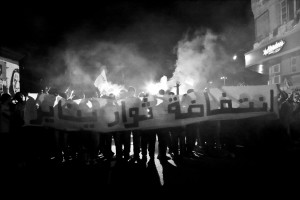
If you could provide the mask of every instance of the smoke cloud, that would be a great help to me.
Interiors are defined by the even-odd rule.
[[[122,43],[99,41],[94,40],[90,41],[83,41],[79,43],[75,42],[75,44],[72,39],[64,48],[58,51],[54,51],[52,57],[51,68],[56,70],[58,73],[53,73],[56,71],[52,70],[53,74],[48,76],[49,77],[48,81],[50,85],[55,85],[58,87],[67,87],[71,86],[83,89],[87,88],[93,85],[98,75],[101,73],[102,69],[105,69],[109,87],[109,91],[115,93],[120,90],[129,86],[133,86],[140,90],[142,90],[145,86],[144,84],[154,79],[159,68],[160,64],[154,61],[151,61],[139,53],[139,49],[134,43]],[[57,69],[64,70],[64,73],[58,71]]]
[[[91,24],[84,20],[82,25],[71,28],[61,36],[59,43],[48,52],[47,59],[37,61],[37,67],[32,67],[33,73],[44,77],[44,84],[64,89],[70,86],[78,87],[83,89],[90,88],[101,71],[105,68],[107,78],[110,83],[111,90],[118,90],[132,86],[136,87],[138,92],[149,89],[156,93],[160,89],[169,89],[176,92],[175,84],[180,83],[180,94],[184,94],[190,88],[201,92],[211,80],[216,84],[220,84],[220,76],[237,74],[237,67],[232,62],[232,50],[239,49],[240,41],[246,41],[248,37],[244,33],[251,28],[243,21],[239,22],[236,15],[232,16],[234,12],[229,12],[235,4],[237,7],[240,1],[233,2],[227,1],[220,6],[214,3],[207,5],[207,11],[212,7],[222,12],[222,17],[208,12],[198,12],[204,3],[188,2],[183,1],[168,5],[177,12],[166,13],[164,9],[153,11],[145,8],[139,11],[133,12],[129,9],[130,17],[125,22],[105,23],[107,19],[102,16],[96,21],[90,20]],[[182,33],[187,30],[197,30],[190,31],[182,36]],[[199,28],[199,25],[212,28]],[[242,35],[246,38],[236,38]]]
[[[170,86],[175,86],[178,82],[180,85],[180,94],[186,93],[187,89],[193,89],[196,91],[201,91],[208,86],[208,82],[216,78],[216,75],[221,74],[224,68],[228,67],[230,60],[230,58],[225,52],[221,45],[218,44],[219,37],[208,30],[204,31],[195,31],[192,36],[186,35],[182,40],[178,42],[177,49],[177,56],[176,67],[172,77],[169,79],[168,84]]]
[[[158,71],[165,66],[156,60],[151,60],[140,53],[139,47],[135,44],[131,43],[90,40],[75,42],[77,38],[70,39],[65,47],[61,51],[56,51],[52,56],[52,61],[51,66],[56,69],[57,73],[49,79],[50,85],[54,85],[60,83],[66,87],[73,86],[83,88],[89,88],[104,68],[109,82],[109,91],[115,93],[129,86],[134,86],[138,91],[153,90],[147,92],[157,93],[159,89],[168,89],[172,91],[176,91],[175,84],[180,83],[180,94],[186,93],[187,90],[192,88],[197,91],[202,91],[208,84],[208,82],[220,75],[226,70],[232,68],[229,64],[231,58],[219,43],[221,37],[213,33],[209,30],[198,30],[192,33],[188,33],[175,45],[176,57],[177,57],[172,76],[168,78],[166,75],[162,75],[158,82],[155,80],[158,75]],[[65,68],[64,73],[59,73],[59,69]]]

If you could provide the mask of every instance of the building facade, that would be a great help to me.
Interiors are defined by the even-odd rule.
[[[285,90],[288,87],[300,87],[300,7],[300,0],[251,0],[252,11],[254,15],[255,25],[255,37],[256,39],[253,48],[250,52],[245,53],[245,67],[256,72],[269,75],[269,79],[268,84],[280,84],[281,88]]]

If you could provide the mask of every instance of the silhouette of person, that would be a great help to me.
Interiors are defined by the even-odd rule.
[[[112,150],[112,144],[113,132],[102,132],[100,136],[100,153],[101,151],[104,157],[104,158],[109,160],[114,157],[114,153]],[[114,94],[110,93],[107,98],[107,102],[105,106],[102,108],[105,110],[107,109],[111,111],[111,109],[115,107],[116,105],[115,101],[116,99]]]
[[[116,148],[116,155],[117,161],[121,161],[123,160],[126,162],[128,162],[130,158],[131,137],[131,131],[123,130],[125,131],[115,131],[113,135]],[[122,89],[118,97],[118,104],[121,105],[121,102],[125,102],[128,92],[127,94],[127,90],[123,89]]]
[[[136,162],[140,161],[140,154],[139,156],[141,149],[141,133],[139,130],[133,129],[131,130],[127,130],[127,134],[131,134],[132,132],[133,146],[133,161]],[[139,108],[141,104],[141,100],[136,95],[136,89],[132,86],[131,85],[128,89],[127,96],[125,100],[127,108]]]
[[[167,126],[166,128],[159,128],[157,129],[158,145],[158,151],[159,149],[158,155],[158,159],[162,162],[164,162],[170,158],[167,155],[167,153],[168,145],[170,150],[172,148],[171,141],[170,130]],[[162,110],[163,112],[168,113],[168,107],[170,98],[169,98],[172,93],[167,93],[163,90],[161,89],[159,92],[160,95],[162,95],[161,101],[162,100],[164,101],[160,104],[159,104],[157,108],[158,110]],[[174,96],[174,93],[173,94]]]
[[[11,102],[11,95],[7,93],[5,93],[1,95],[0,100],[0,133],[1,131],[0,154],[1,158],[4,160],[3,164],[6,165],[10,162],[8,160],[10,157],[10,153],[9,148],[11,148],[10,130],[11,112],[12,107]]]
[[[147,130],[147,129],[141,131],[141,142],[142,156],[142,160],[145,164],[147,161],[147,152],[149,155],[149,159],[150,157],[149,164],[154,163],[155,155],[155,151],[156,135],[156,131],[158,130]],[[148,114],[148,108],[147,104],[149,104],[151,107],[156,105],[157,103],[157,102],[156,98],[152,97],[152,98],[147,94],[143,92],[144,93],[140,93],[139,97],[142,98],[142,106],[146,111]],[[148,100],[150,99],[154,99],[152,101]]]
[[[14,155],[17,160],[18,164],[23,166],[26,162],[25,158],[26,154],[25,150],[26,136],[22,131],[22,127],[24,124],[24,109],[25,107],[24,96],[21,92],[17,92],[13,97],[12,101],[13,103],[12,107],[11,124],[10,126],[13,139],[16,145],[14,150]]]

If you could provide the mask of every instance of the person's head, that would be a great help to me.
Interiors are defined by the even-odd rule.
[[[128,89],[128,96],[130,97],[134,96],[136,91],[134,87],[132,86],[131,85]]]
[[[0,103],[2,104],[7,103],[11,101],[11,95],[7,93],[5,93],[1,95],[0,99]]]
[[[165,92],[165,95],[169,95],[170,91],[171,92],[168,88]]]
[[[187,92],[187,94],[194,92],[194,90],[192,89],[188,89]]]
[[[112,93],[110,93],[109,96],[109,98],[115,100],[115,95]]]
[[[166,92],[162,89],[159,90],[159,95],[164,95],[165,93]]]
[[[121,89],[123,90],[120,90],[118,97],[118,99],[122,99],[126,98],[127,94],[127,91],[125,89]]]
[[[174,96],[176,94],[174,92],[170,92],[168,93],[170,96]]]
[[[57,88],[51,87],[49,89],[48,87],[48,92],[47,93],[52,95],[57,96],[59,92],[58,92]]]
[[[94,88],[89,88],[85,90],[85,98],[95,98],[99,97],[96,89]]]
[[[17,103],[22,103],[24,100],[24,95],[20,92],[18,92],[14,95],[13,100]]]
[[[144,93],[143,91],[139,93],[138,97],[143,98],[145,95],[145,91]]]
[[[83,91],[79,89],[80,90],[75,90],[74,95],[75,96],[71,99],[73,100],[80,99],[84,99],[85,97],[85,93]]]
[[[59,95],[60,96],[65,99],[67,99],[67,94],[63,92],[60,92]]]
[[[111,93],[106,97],[107,99],[107,103],[111,105],[112,105],[116,98],[114,94],[112,93]]]

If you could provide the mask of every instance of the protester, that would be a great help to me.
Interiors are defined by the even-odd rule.
[[[113,158],[114,154],[114,153],[112,150],[112,146],[113,132],[104,132],[100,133],[100,142],[99,146],[100,152],[103,156],[105,159],[109,160]],[[102,111],[103,109],[103,114],[101,115],[107,116],[116,114],[113,112],[118,110],[118,106],[116,102],[114,101],[116,100],[115,95],[111,93],[111,94],[108,95],[107,99],[107,103],[103,106]]]
[[[186,137],[185,139],[186,132],[184,127],[180,126],[176,126],[176,127],[169,128],[171,137],[171,155],[173,156],[174,160],[177,160],[183,158],[183,157],[186,153]]]
[[[0,129],[3,137],[4,135],[5,139],[8,135],[10,131],[10,124],[11,110],[12,106],[11,101],[11,95],[7,93],[3,93],[0,98],[1,113],[0,124]],[[4,139],[3,141],[5,141]]]
[[[114,140],[116,148],[116,156],[118,162],[123,161],[127,162],[130,160],[130,156],[131,138],[131,132],[125,130],[123,131],[117,131],[113,133]],[[122,91],[121,89],[117,102],[118,100],[118,105],[121,105],[123,101],[124,102],[125,102],[127,95],[127,90],[123,89]]]
[[[159,128],[157,129],[158,145],[159,152],[158,153],[158,160],[159,158],[161,162],[164,162],[170,159],[167,155],[167,151],[169,147],[169,150],[172,149],[172,144],[170,130],[167,126],[166,128]],[[170,96],[174,95],[174,93],[170,93],[169,91],[165,92],[163,89],[159,90],[159,95],[163,97],[159,97],[163,102],[157,106],[157,109],[159,112],[168,113],[168,106],[170,102]],[[171,103],[173,100],[172,98]]]
[[[149,163],[154,163],[155,156],[155,152],[156,136],[156,132],[157,130],[153,129],[155,130],[142,130],[141,133],[142,134],[141,141],[142,156],[142,160],[143,162],[147,162],[148,158],[147,159],[147,155],[149,155]]]
[[[199,131],[199,123],[193,123],[185,126],[186,134],[186,151],[184,155],[189,158],[193,158],[194,159],[199,158],[199,157],[195,152],[196,139]]]
[[[25,107],[24,96],[21,92],[17,92],[13,97],[12,102],[13,103],[12,108],[10,127],[11,127],[12,141],[14,145],[13,149],[15,161],[17,162],[18,166],[22,167],[26,165],[26,140],[27,142],[26,134],[22,131],[22,127],[24,124],[24,109]]]
[[[155,155],[156,134],[157,130],[155,128],[154,130],[150,129],[151,130],[147,129],[145,130],[141,130],[141,143],[142,155],[142,159],[143,163],[146,163],[148,159],[147,156],[148,154],[149,156],[149,164],[153,164],[154,163]],[[141,92],[139,95],[143,103],[142,104],[142,111],[145,111],[140,114],[143,114],[145,116],[149,117],[149,109],[151,109],[157,104],[157,100],[155,97],[144,92]]]
[[[133,146],[133,156],[132,161],[134,162],[138,162],[140,161],[140,157],[141,143],[141,132],[138,130],[132,129],[128,129],[125,134],[132,134]],[[134,87],[130,86],[128,89],[127,96],[125,100],[126,109],[127,108],[137,108],[139,111],[139,107],[141,106],[141,101],[136,95],[136,90]],[[130,110],[126,110],[127,113]]]
[[[11,97],[11,95],[7,93],[5,93],[1,95],[0,100],[0,130],[1,134],[0,145],[0,154],[1,158],[3,158],[4,162],[2,163],[6,166],[8,163],[10,158],[10,154],[11,136],[11,129],[10,125],[12,108]]]

